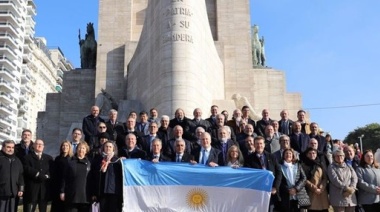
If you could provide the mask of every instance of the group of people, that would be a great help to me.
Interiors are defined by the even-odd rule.
[[[32,143],[30,130],[23,130],[21,142],[17,145],[12,141],[4,141],[0,159],[0,163],[8,165],[0,166],[0,183],[5,181],[7,186],[0,188],[0,211],[13,211],[19,200],[23,196],[24,211],[35,211],[37,204],[41,212],[46,211],[47,202],[52,200],[52,211],[88,211],[92,202],[100,202],[100,211],[121,211],[123,202],[122,191],[122,170],[120,160],[134,158],[150,161],[154,163],[165,162],[175,162],[206,165],[211,167],[228,166],[235,168],[243,167],[270,170],[274,176],[269,207],[269,211],[328,211],[330,204],[337,211],[354,211],[359,204],[366,211],[380,211],[380,169],[370,150],[363,152],[360,159],[352,146],[344,145],[340,142],[332,139],[330,135],[322,136],[317,123],[308,123],[305,117],[306,111],[300,110],[297,114],[297,121],[293,121],[288,118],[288,111],[283,110],[278,121],[270,118],[268,109],[262,110],[262,120],[255,121],[251,119],[249,107],[234,110],[230,121],[227,111],[219,112],[218,106],[214,105],[210,109],[211,117],[202,120],[202,111],[198,107],[193,111],[194,119],[187,118],[183,110],[178,108],[175,112],[175,118],[171,119],[166,114],[159,117],[157,109],[153,108],[148,113],[144,111],[139,113],[131,112],[124,123],[118,122],[117,110],[109,110],[109,119],[105,122],[99,115],[99,109],[96,105],[91,108],[91,114],[84,118],[82,128],[73,128],[71,141],[65,139],[60,146],[60,155],[54,159],[43,152],[45,143],[40,139]]]

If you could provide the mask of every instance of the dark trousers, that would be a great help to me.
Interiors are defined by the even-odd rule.
[[[13,197],[0,197],[0,211],[3,212],[13,212],[18,209],[15,209],[15,198]]]
[[[89,212],[90,210],[90,205],[86,203],[72,203],[74,204],[69,204],[67,210],[66,208],[66,212]]]
[[[99,204],[100,202],[100,211],[103,212],[110,211],[117,212],[121,212],[122,202],[122,198],[120,195],[110,194],[104,194],[100,199]]]
[[[35,212],[37,207],[38,204],[38,206],[39,212],[46,212],[47,210],[47,204],[48,202],[44,200],[37,200],[37,202],[30,203],[24,202],[23,207],[23,211],[26,212]]]
[[[370,205],[363,204],[362,206],[365,212],[380,212],[380,201],[379,203],[375,203]]]

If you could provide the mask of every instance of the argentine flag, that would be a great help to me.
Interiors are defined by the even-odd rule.
[[[124,185],[123,192],[124,204],[123,211],[163,211],[167,212],[176,211],[194,211],[227,212],[232,211],[236,212],[245,211],[268,211],[271,190],[274,177],[271,172],[264,170],[243,168],[235,169],[228,167],[210,167],[198,164],[194,165],[182,163],[165,162],[153,163],[149,161],[130,159],[123,159],[123,165]]]

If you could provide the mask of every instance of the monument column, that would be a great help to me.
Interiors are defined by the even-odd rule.
[[[205,1],[183,0],[161,0],[159,1],[150,1],[147,8],[144,26],[136,51],[129,65],[127,77],[127,100],[139,100],[144,108],[157,107],[161,114],[165,114],[172,115],[176,108],[183,108],[187,114],[191,114],[193,109],[200,106],[204,111],[208,111],[213,99],[224,99],[224,77],[223,66],[216,50],[208,21],[207,12]]]

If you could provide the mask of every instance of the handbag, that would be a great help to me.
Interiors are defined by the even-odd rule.
[[[306,207],[311,206],[311,202],[309,197],[307,193],[305,188],[304,187],[297,193],[298,205],[301,207]]]
[[[94,202],[92,205],[92,212],[100,212],[100,207],[99,202]]]

